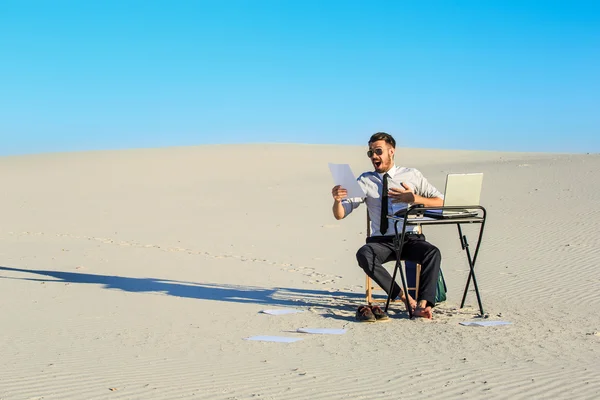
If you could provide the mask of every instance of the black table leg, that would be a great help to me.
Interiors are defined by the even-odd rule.
[[[481,315],[484,315],[484,312],[476,278],[474,271],[475,264],[481,242],[483,230],[483,223],[480,229],[480,233],[478,241],[474,255],[471,257],[470,250],[466,235],[462,235],[462,230],[460,224],[457,224],[459,236],[461,243],[462,249],[466,251],[468,263],[470,269],[468,278],[463,295],[460,308],[463,308],[465,303],[467,294],[470,284],[472,278]]]
[[[399,240],[397,225],[398,221],[395,221],[394,227],[395,229],[394,242],[394,246],[396,253],[396,262],[394,267],[394,271],[390,288],[388,293],[388,297],[384,311],[387,312],[389,307],[389,304],[391,300],[391,295],[396,279],[398,269],[400,272],[403,289],[405,297],[405,303],[407,310],[409,314],[409,318],[412,319],[413,316],[408,297],[407,283],[406,282],[404,272],[402,268],[401,257],[402,248],[404,243],[404,239],[406,227],[406,219],[405,219],[402,230],[402,233]]]

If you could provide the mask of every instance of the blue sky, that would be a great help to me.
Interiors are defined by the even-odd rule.
[[[522,151],[600,152],[600,1],[336,1],[332,0],[176,1],[53,1],[3,0],[0,5],[0,155],[46,152],[230,143],[280,142],[364,145],[371,133],[382,130],[395,134],[400,146]]]

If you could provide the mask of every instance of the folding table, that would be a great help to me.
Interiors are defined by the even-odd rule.
[[[396,281],[397,272],[400,271],[402,285],[404,293],[408,293],[407,288],[407,284],[402,266],[400,257],[404,243],[407,226],[413,226],[418,225],[422,226],[455,224],[457,226],[460,243],[462,248],[466,254],[470,270],[461,303],[460,308],[463,308],[471,281],[472,279],[481,315],[485,315],[474,270],[483,235],[487,213],[484,207],[480,206],[456,206],[434,207],[424,207],[421,205],[410,206],[402,215],[389,215],[388,218],[394,221],[394,228],[395,232],[394,241],[394,246],[396,253],[396,261],[389,293],[392,293],[393,286]],[[449,218],[433,218],[424,216],[424,212],[431,210],[467,210],[476,212],[476,216],[472,216]],[[480,226],[477,242],[473,256],[471,254],[467,237],[463,233],[461,227],[464,224],[479,224]],[[387,312],[391,298],[388,293],[385,310]],[[406,304],[410,319],[413,315],[410,306]],[[399,233],[398,226],[398,222],[403,222],[401,231]]]

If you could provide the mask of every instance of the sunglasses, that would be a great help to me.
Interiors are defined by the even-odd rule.
[[[372,156],[375,155],[381,156],[383,154],[384,150],[381,148],[377,148],[374,150],[369,150],[367,151],[367,155],[369,158],[374,157]]]

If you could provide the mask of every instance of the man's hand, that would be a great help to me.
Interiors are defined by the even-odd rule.
[[[398,188],[390,188],[387,195],[391,198],[393,203],[405,203],[409,204],[413,203],[417,200],[417,196],[415,195],[413,190],[403,182],[401,184],[404,189]]]
[[[334,199],[334,203],[332,209],[334,217],[339,220],[345,217],[345,211],[343,205],[341,201],[347,197],[347,190],[341,187],[341,185],[338,185],[332,188],[332,195]]]
[[[332,188],[332,195],[334,199],[336,202],[340,202],[342,200],[347,197],[347,190],[341,187],[341,185],[338,185]]]

